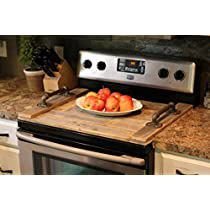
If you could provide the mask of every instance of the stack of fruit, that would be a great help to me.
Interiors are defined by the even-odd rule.
[[[113,92],[112,94],[109,88],[103,88],[99,90],[98,93],[92,91],[86,94],[83,105],[84,108],[91,110],[101,111],[112,112],[118,112],[118,111],[122,112],[129,111],[134,109],[134,106],[133,101],[131,96],[127,95],[122,95],[122,94],[118,92]]]

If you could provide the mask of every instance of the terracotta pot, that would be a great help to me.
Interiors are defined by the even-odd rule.
[[[44,72],[43,70],[33,71],[29,71],[26,69],[22,70],[24,71],[26,78],[28,87],[31,92],[40,92],[44,90],[43,85]]]

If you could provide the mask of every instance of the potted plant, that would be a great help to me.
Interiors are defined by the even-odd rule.
[[[24,70],[23,70],[25,74],[28,86],[30,91],[34,92],[38,92],[43,91],[43,83],[44,71],[35,63],[34,58],[34,54],[39,50],[40,44],[40,43],[37,36],[22,36],[20,37],[19,50],[19,62],[24,66]]]

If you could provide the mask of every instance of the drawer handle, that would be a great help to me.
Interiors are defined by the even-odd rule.
[[[176,169],[176,174],[179,175],[200,175],[196,173],[194,174],[187,174],[183,172],[179,169]]]
[[[0,173],[5,174],[13,174],[13,171],[11,170],[3,170],[0,166]]]
[[[9,137],[9,134],[7,133],[0,133],[0,137]]]

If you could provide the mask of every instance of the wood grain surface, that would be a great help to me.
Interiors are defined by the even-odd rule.
[[[88,90],[89,89],[80,88],[76,88],[70,91],[70,96],[68,96],[56,95],[48,99],[47,102],[48,106],[43,108],[44,107],[35,106],[30,109],[26,110],[22,112],[18,113],[18,117],[31,118],[37,117],[39,115],[47,112],[53,109],[70,101],[76,98],[82,94],[86,93]]]
[[[147,122],[151,121],[153,114],[167,104],[150,102],[146,101],[141,101],[143,105],[142,111],[131,114],[131,115],[119,117],[108,117],[93,115],[81,110],[77,107],[75,103],[75,98],[67,103],[52,109],[46,113],[40,115],[32,119],[26,118],[21,114],[19,118],[23,120],[46,125],[59,128],[63,128],[68,130],[72,130],[84,133],[106,137],[122,141],[131,142],[136,144],[140,144],[144,145],[150,142],[151,138],[156,134],[162,130],[176,120],[185,113],[193,107],[188,104],[182,104],[184,103],[177,104],[176,108],[182,112],[177,115],[170,115],[166,118],[160,122],[164,125],[160,128],[154,129],[154,128],[146,126]]]

